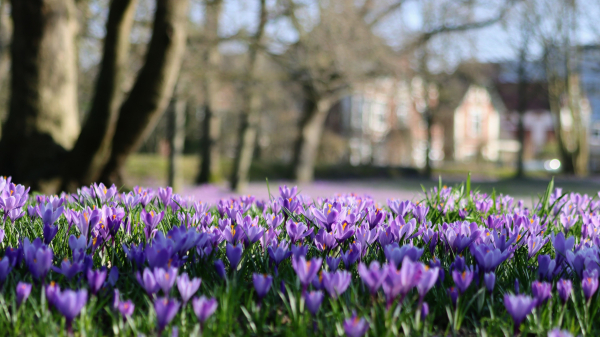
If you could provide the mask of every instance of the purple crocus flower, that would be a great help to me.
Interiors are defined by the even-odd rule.
[[[333,299],[337,299],[337,297],[345,292],[350,284],[351,280],[351,274],[346,271],[339,271],[335,272],[323,272],[322,276],[323,278],[322,282],[324,287]]]
[[[237,267],[241,259],[243,251],[242,245],[240,244],[233,246],[231,244],[227,244],[226,249],[226,255],[230,263],[230,266],[232,270],[236,270]]]
[[[177,300],[173,299],[169,299],[166,297],[162,297],[164,298],[159,298],[154,301],[154,308],[156,313],[159,335],[164,329],[172,320],[175,316],[179,310],[180,304]]]
[[[426,318],[429,314],[429,306],[427,302],[423,302],[421,309],[421,320],[425,320]]]
[[[297,257],[302,256],[306,257],[306,256],[308,252],[308,246],[304,246],[300,244],[296,244],[298,245],[292,245],[291,248],[291,252],[293,257]]]
[[[455,284],[460,291],[462,293],[463,293],[467,290],[471,283],[473,279],[474,275],[473,271],[467,269],[461,272],[457,270],[452,271],[452,276]]]
[[[145,268],[142,275],[140,275],[140,271],[136,272],[136,278],[138,282],[150,297],[151,296],[156,293],[160,288],[159,284],[156,282],[154,274],[147,268]]]
[[[292,255],[291,251],[288,250],[288,245],[286,241],[282,241],[275,245],[268,246],[267,249],[269,256],[275,265],[277,267],[278,267],[280,263],[284,260],[288,258]]]
[[[17,301],[17,305],[19,306],[28,299],[29,296],[31,292],[32,286],[31,284],[22,282],[18,282],[16,289]]]
[[[528,314],[529,315],[536,306],[536,300],[529,296],[523,295],[504,294],[504,304],[507,311],[511,316],[513,320],[514,324],[514,329],[517,333],[521,324]]]
[[[312,291],[310,292],[305,292],[303,296],[308,310],[313,316],[317,314],[320,308],[324,295],[322,291]]]
[[[313,228],[308,229],[308,228],[303,222],[297,223],[289,219],[286,224],[286,228],[287,232],[290,237],[292,244],[303,239],[313,233]]]
[[[57,292],[55,296],[54,305],[56,308],[66,319],[67,330],[71,333],[72,322],[74,318],[78,315],[87,302],[88,294],[86,289],[82,289],[76,292],[72,290],[66,290],[61,292]]]
[[[423,253],[423,249],[420,249],[413,246],[405,245],[401,247],[396,243],[392,243],[384,247],[384,253],[388,262],[393,262],[397,268],[403,260],[405,256],[410,258],[414,262],[418,261]]]
[[[43,281],[45,278],[52,265],[53,255],[53,251],[45,245],[40,245],[38,249],[35,246],[35,240],[33,245],[25,246],[24,254],[25,252],[25,259],[27,267],[34,279]],[[40,239],[38,238],[36,241]]]
[[[545,303],[551,296],[552,289],[552,285],[550,283],[544,282],[535,281],[531,283],[532,289],[532,294],[536,301],[536,306],[538,307]]]
[[[348,337],[363,337],[369,328],[369,323],[363,318],[359,318],[354,311],[352,316],[344,321],[343,327],[345,332]]]
[[[186,304],[198,290],[201,284],[201,278],[196,278],[190,279],[187,273],[182,273],[177,279],[177,287],[181,296],[183,301],[184,307]]]
[[[103,285],[105,280],[107,276],[107,272],[105,267],[103,267],[103,268],[99,270],[95,270],[95,271],[91,269],[87,270],[86,275],[86,276],[90,290],[91,290],[92,294],[96,295],[97,293]]]
[[[387,274],[388,270],[387,268],[381,268],[379,263],[376,261],[372,261],[368,269],[364,263],[360,263],[358,267],[358,272],[362,280],[369,290],[372,295],[375,295],[383,283]]]
[[[336,271],[338,268],[339,264],[342,259],[341,257],[335,258],[336,257],[327,256],[326,259],[326,263],[328,267],[329,271]]]
[[[484,282],[487,289],[490,293],[492,293],[494,289],[496,277],[494,272],[489,272],[484,274]]]
[[[162,268],[154,268],[154,277],[157,283],[162,290],[164,295],[168,295],[171,289],[176,282],[178,270],[174,267],[164,269]]]
[[[60,287],[53,281],[49,283],[51,284],[46,285],[45,290],[45,294],[48,301],[49,307],[54,306],[56,301],[56,295],[61,292],[60,291]]]
[[[266,296],[271,287],[273,279],[272,276],[264,274],[264,275],[256,273],[253,273],[253,278],[252,276],[254,287],[255,289],[259,298],[259,301]]]
[[[119,312],[124,318],[128,318],[129,317],[133,314],[135,307],[131,300],[126,300],[128,301],[119,302],[117,306],[117,308]]]
[[[494,248],[490,245],[489,246],[484,244],[478,245],[473,244],[470,247],[471,252],[477,262],[477,263],[483,272],[487,272],[494,271],[498,265],[499,265],[507,259],[511,253],[509,250],[502,252],[500,249]]]
[[[1,288],[12,269],[13,267],[8,257],[6,256],[0,260],[0,288]]]
[[[565,330],[560,330],[560,328],[555,328],[548,333],[548,337],[573,337],[573,336],[569,331]]]
[[[585,277],[582,281],[582,289],[585,297],[587,301],[590,301],[592,296],[594,295],[598,288],[599,284],[598,277],[590,275],[590,276]]]
[[[566,258],[567,254],[566,252],[572,250],[575,242],[575,237],[572,236],[566,239],[563,233],[559,232],[555,237],[553,233],[551,236],[551,240],[554,247],[557,255],[557,260],[560,256],[560,258]]]
[[[296,273],[303,287],[307,287],[318,272],[322,264],[322,259],[318,258],[314,258],[310,261],[306,261],[304,255],[299,257],[292,257],[292,266]]]
[[[429,268],[429,266],[423,266],[421,274],[420,279],[416,286],[420,297],[420,301],[422,301],[427,293],[435,284],[438,278],[439,274],[439,268]]]
[[[564,305],[565,304],[566,304],[572,292],[572,284],[571,280],[560,279],[557,283],[557,290],[559,297]]]
[[[449,287],[447,291],[449,297],[450,297],[453,304],[455,306],[457,305],[457,301],[459,296],[459,292],[457,288],[453,287]]]
[[[144,232],[147,242],[153,236],[157,229],[156,229],[158,225],[164,216],[164,210],[160,213],[156,213],[153,211],[147,212],[143,209],[140,215],[142,220],[145,224]]]
[[[351,244],[348,251],[344,252],[341,254],[341,258],[344,263],[345,267],[347,270],[360,258],[361,254],[361,247],[360,243],[354,243],[352,244]]]
[[[386,277],[382,286],[387,299],[388,310],[394,299],[401,294],[400,303],[409,291],[417,285],[420,280],[422,269],[421,263],[416,262],[412,262],[409,257],[405,257],[402,263],[402,268],[398,271],[393,264],[388,264],[387,267],[388,271]]]
[[[204,296],[200,296],[202,297],[197,297],[192,300],[193,309],[196,316],[200,323],[202,324],[216,311],[218,304],[215,298],[208,299]]]
[[[220,277],[225,280],[226,278],[226,272],[224,264],[222,260],[219,259],[214,262],[215,271],[219,276]]]

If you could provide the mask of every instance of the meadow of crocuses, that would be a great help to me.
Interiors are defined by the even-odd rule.
[[[531,209],[508,195],[487,195],[471,190],[470,181],[454,187],[441,186],[426,192],[424,200],[389,200],[382,205],[365,195],[339,194],[326,199],[313,199],[294,188],[283,187],[269,193],[269,200],[257,200],[249,195],[211,205],[177,195],[169,188],[154,190],[136,187],[126,192],[99,184],[79,189],[77,193],[57,196],[38,195],[6,178],[0,178],[0,335],[113,335],[322,336],[471,335],[494,336],[502,335],[599,336],[598,302],[600,203],[597,197],[566,192],[550,184]]]

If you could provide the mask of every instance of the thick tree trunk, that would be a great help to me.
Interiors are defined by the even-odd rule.
[[[221,121],[219,112],[215,107],[217,93],[219,89],[218,76],[218,69],[220,61],[220,53],[218,49],[218,43],[219,39],[218,32],[220,17],[223,4],[223,0],[206,0],[205,38],[208,44],[203,55],[205,68],[203,81],[204,101],[204,119],[201,126],[202,132],[200,155],[201,159],[199,173],[195,183],[201,184],[219,180],[220,178],[220,152],[218,148],[218,144],[221,133]]]
[[[111,144],[119,115],[119,108],[122,101],[122,83],[124,70],[127,60],[129,48],[129,41],[137,0],[111,0],[108,19],[106,25],[106,35],[104,41],[104,51],[99,75],[97,81],[95,95],[90,112],[75,146],[68,156],[64,166],[63,189],[72,191],[83,185],[89,185],[98,179],[110,153]]]
[[[183,184],[181,173],[181,155],[183,150],[185,138],[185,125],[186,103],[185,101],[178,97],[173,97],[169,106],[168,130],[169,146],[168,185],[172,187],[174,191],[179,191]]]
[[[305,103],[303,115],[299,125],[299,132],[294,151],[293,163],[294,177],[300,183],[311,182],[314,178],[314,169],[317,153],[320,143],[325,121],[328,113],[333,103],[331,98],[308,98]]]
[[[202,122],[201,128],[203,132],[201,140],[200,157],[201,157],[199,174],[196,180],[196,183],[201,184],[219,180],[220,154],[218,144],[221,132],[221,123],[220,116],[213,111],[210,104],[206,100],[203,106],[204,112],[204,118]]]
[[[77,108],[77,70],[75,40],[77,26],[73,0],[12,0],[11,5],[11,12],[13,20],[13,38],[11,48],[11,93],[9,115],[3,127],[3,136],[0,142],[0,174],[13,176],[15,182],[29,184],[32,188],[50,192],[58,188],[56,182],[60,172],[60,164],[68,150],[72,149],[80,130]]]
[[[112,143],[112,149],[110,157],[101,174],[101,182],[122,185],[122,169],[128,156],[139,147],[141,143],[156,124],[166,109],[178,76],[185,47],[188,0],[157,0],[152,36],[144,64],[138,75],[131,91],[119,111],[119,117]]]
[[[232,190],[240,192],[246,188],[248,181],[248,174],[252,161],[256,139],[257,129],[259,116],[259,110],[260,100],[257,94],[256,84],[254,82],[258,51],[267,20],[266,0],[261,0],[261,8],[260,12],[259,25],[249,49],[248,61],[246,71],[246,79],[243,90],[243,107],[238,141],[232,174],[230,181]]]

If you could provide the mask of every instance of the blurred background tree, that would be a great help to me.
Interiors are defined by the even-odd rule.
[[[268,177],[310,182],[322,171],[362,176],[377,175],[379,166],[396,172],[419,171],[425,178],[446,167],[488,164],[511,168],[519,178],[525,175],[528,165],[544,156],[559,156],[563,172],[584,176],[593,164],[594,145],[588,141],[595,133],[586,100],[594,104],[591,94],[581,82],[586,75],[581,71],[584,43],[593,44],[598,35],[588,18],[600,8],[584,1],[532,0],[424,0],[118,0],[0,0],[0,173],[44,191],[72,190],[95,181],[131,186],[128,174],[131,170],[160,172],[161,180],[179,186],[228,181],[231,188],[241,192],[254,177]],[[481,140],[470,160],[458,158],[456,113],[471,85],[486,88],[495,101],[502,92],[496,83],[505,81],[505,64],[516,64],[515,112],[502,113],[501,126],[514,123],[514,158],[488,157],[490,142]],[[531,154],[530,112],[532,69],[540,65],[553,125],[548,148]]]

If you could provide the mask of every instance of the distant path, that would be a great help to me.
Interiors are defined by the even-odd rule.
[[[405,189],[379,181],[375,182],[355,181],[345,182],[337,181],[333,182],[327,181],[318,181],[310,184],[302,184],[298,185],[299,193],[314,199],[318,197],[330,197],[340,193],[354,193],[360,195],[369,195],[378,202],[384,202],[388,199],[419,200],[424,197],[424,192],[412,189]],[[183,190],[181,194],[192,196],[197,200],[200,200],[214,204],[223,198],[228,198],[239,195],[232,192],[224,185],[200,185],[202,186],[189,187]],[[268,200],[269,196],[266,182],[251,182],[244,194],[256,196],[259,199]],[[279,196],[278,186],[286,184],[290,187],[297,185],[294,182],[276,181],[268,183],[273,196]]]

